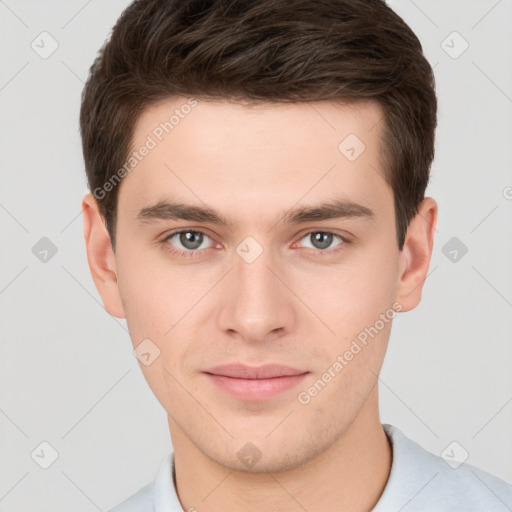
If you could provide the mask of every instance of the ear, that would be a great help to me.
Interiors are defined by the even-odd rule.
[[[93,195],[89,193],[84,196],[82,202],[84,235],[88,262],[93,280],[102,299],[104,307],[110,314],[118,318],[124,318],[125,314],[120,295],[117,279],[117,270],[115,257],[110,238],[102,215],[97,202]]]
[[[436,201],[427,196],[420,204],[417,215],[410,222],[403,248],[400,254],[399,273],[399,280],[397,290],[396,299],[402,306],[401,311],[408,311],[414,309],[421,301],[422,290],[429,268],[433,247],[435,229],[437,222],[438,207]]]

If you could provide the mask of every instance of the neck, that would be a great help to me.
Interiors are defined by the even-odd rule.
[[[265,510],[269,512],[288,510],[321,510],[325,512],[344,510],[350,512],[370,512],[378,501],[385,487],[390,473],[392,461],[392,451],[378,415],[377,387],[376,386],[354,421],[330,447],[313,459],[302,465],[291,470],[272,473],[255,473],[233,470],[219,464],[200,451],[174,423],[171,432],[173,441],[177,491],[184,510],[199,510],[203,512],[233,512],[243,510]]]

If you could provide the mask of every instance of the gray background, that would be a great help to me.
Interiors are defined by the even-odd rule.
[[[1,330],[0,379],[0,511],[21,512],[106,510],[154,478],[159,464],[171,447],[165,412],[151,392],[134,357],[125,321],[112,318],[103,308],[88,269],[83,240],[80,201],[86,189],[78,128],[80,94],[95,54],[129,0],[50,1],[0,0],[0,110],[0,149],[2,184],[0,191],[1,266],[0,283]],[[467,461],[512,482],[512,229],[512,68],[512,1],[392,0],[391,5],[415,30],[435,71],[440,105],[435,164],[427,194],[438,200],[440,215],[432,260],[420,307],[395,319],[387,357],[380,378],[381,420],[395,425],[425,448],[439,455],[454,440],[470,454]],[[59,251],[44,254],[46,236]],[[45,59],[39,53],[50,50],[53,37],[59,47]],[[39,465],[51,462],[52,448],[59,456],[46,470]],[[469,250],[463,256],[461,243]]]

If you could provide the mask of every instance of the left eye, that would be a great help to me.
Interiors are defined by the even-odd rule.
[[[301,240],[307,239],[310,240],[313,246],[312,249],[321,250],[329,249],[335,237],[341,240],[335,247],[342,244],[344,240],[341,236],[334,233],[321,231],[314,231],[306,234]]]

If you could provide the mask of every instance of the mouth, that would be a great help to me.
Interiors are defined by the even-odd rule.
[[[310,372],[282,365],[272,364],[257,367],[253,367],[242,364],[229,364],[215,367],[203,372],[211,382],[224,392],[233,397],[241,400],[260,401],[268,400],[297,386],[305,377]]]

